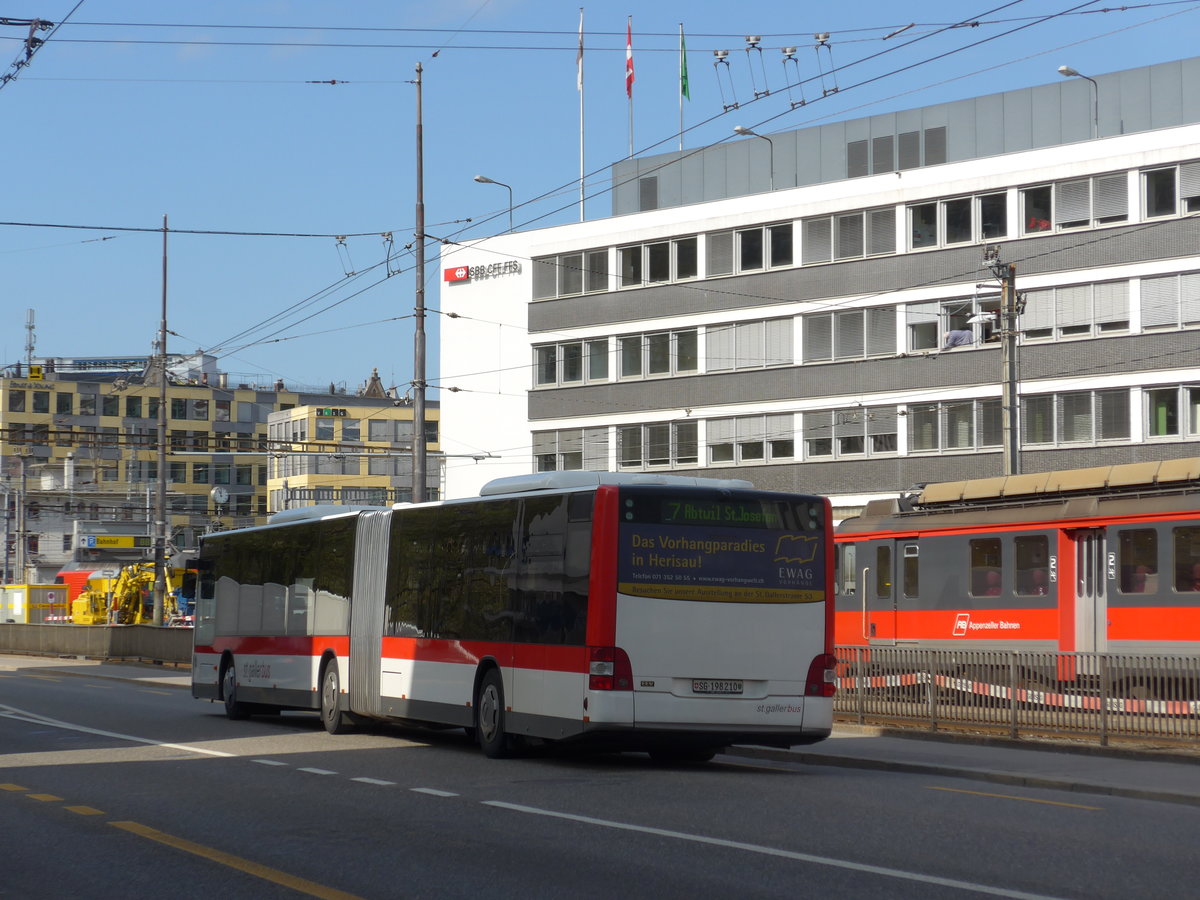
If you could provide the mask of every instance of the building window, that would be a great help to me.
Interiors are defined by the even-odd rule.
[[[895,407],[857,407],[836,410],[807,412],[803,417],[803,429],[806,457],[811,459],[827,457],[849,458],[891,454],[897,451],[897,411]]]
[[[1051,186],[1045,185],[1036,187],[1027,188],[1021,191],[1022,227],[1022,234],[1030,234],[1050,231],[1052,227]]]
[[[1150,218],[1175,215],[1177,211],[1176,186],[1176,168],[1152,170],[1144,173],[1145,215]]]
[[[622,336],[617,339],[621,378],[658,377],[696,372],[698,368],[698,332],[694,329]],[[588,351],[598,353],[597,370],[607,372],[607,342],[589,342]]]
[[[39,414],[49,414],[50,410],[50,393],[47,391],[34,391],[32,394],[32,412]]]
[[[184,483],[187,479],[187,464],[180,462],[170,462],[168,469],[168,478],[171,483]]]
[[[125,416],[131,418],[141,418],[143,406],[141,397],[134,396],[126,397],[126,409]]]
[[[1130,433],[1128,392],[1122,389],[1101,391],[1023,396],[1021,403],[1021,426],[1023,444],[1061,445],[1129,439]]]
[[[733,464],[756,463],[794,458],[794,416],[790,414],[785,414],[717,419],[710,420],[706,423],[708,455],[708,461],[712,464]]]
[[[707,258],[706,275],[713,276],[758,271],[768,267],[789,266],[793,264],[793,250],[792,223],[788,222],[722,232],[706,234]]]
[[[536,468],[538,472],[576,470],[605,471],[609,468],[608,453],[608,428],[591,428],[587,429],[567,429],[558,431],[538,432],[533,433],[533,450]]]
[[[697,462],[698,430],[696,421],[623,426],[617,428],[617,455],[619,469],[695,466]]]
[[[533,260],[533,299],[538,300],[608,290],[608,250],[591,250],[582,252],[541,258]]]
[[[803,317],[803,358],[805,363],[891,355],[896,354],[896,307],[889,306],[809,315]]]
[[[1180,327],[1200,324],[1200,271],[1153,278],[1143,278],[1140,283],[1141,324],[1143,329]]]
[[[116,395],[104,395],[101,399],[102,402],[101,415],[106,416],[120,416],[119,404],[120,398]]]
[[[686,237],[618,248],[621,287],[637,287],[695,278],[697,274],[698,258],[697,252],[698,240],[695,236]]]
[[[706,353],[706,371],[712,372],[786,365],[794,363],[793,338],[793,318],[782,318],[709,326],[705,333]]]
[[[910,452],[930,452],[972,450],[1000,446],[1002,438],[1001,419],[1002,412],[1000,400],[967,400],[911,405],[908,409],[908,443]]]
[[[1090,336],[1129,330],[1129,282],[1121,281],[1034,290],[1023,292],[1025,307],[1019,323],[1023,335],[1028,340]]]
[[[8,412],[26,412],[26,393],[22,390],[10,390],[8,393]]]
[[[69,415],[73,413],[73,394],[60,392],[56,394],[56,413],[62,415]]]
[[[906,307],[904,313],[907,324],[907,346],[910,351],[922,351],[983,344],[997,339],[997,318],[1001,301],[997,295],[985,295],[958,300],[911,304]]]

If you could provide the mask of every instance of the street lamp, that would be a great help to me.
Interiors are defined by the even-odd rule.
[[[1093,138],[1098,138],[1099,134],[1098,121],[1098,84],[1094,79],[1081,73],[1070,66],[1063,65],[1057,68],[1058,73],[1064,77],[1075,77],[1082,78],[1090,82],[1092,86],[1093,98],[1093,125],[1092,134]]]
[[[504,183],[496,181],[484,175],[476,175],[473,181],[486,184],[494,184],[505,187],[508,191],[509,195],[509,232],[513,231],[513,221],[512,216],[513,210],[512,187]]]
[[[773,192],[775,188],[774,177],[774,162],[773,141],[769,138],[743,126],[738,125],[734,127],[733,132],[739,135],[758,137],[768,142],[770,149],[770,187]]]

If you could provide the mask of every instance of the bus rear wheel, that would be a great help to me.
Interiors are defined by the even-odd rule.
[[[250,715],[250,710],[248,705],[239,701],[237,697],[236,668],[231,658],[222,673],[222,693],[225,711],[227,718],[233,720],[247,719]]]
[[[500,671],[491,668],[485,675],[480,685],[475,702],[476,716],[476,735],[479,745],[486,756],[494,759],[503,758],[509,755],[510,749],[509,739],[505,732],[505,713],[503,683]]]
[[[321,682],[320,703],[321,720],[325,729],[331,735],[345,734],[353,730],[353,724],[349,715],[340,709],[340,678],[337,662],[331,659],[325,667]]]

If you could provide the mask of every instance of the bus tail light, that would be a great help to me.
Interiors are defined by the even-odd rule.
[[[836,691],[836,672],[837,658],[832,654],[825,653],[815,656],[810,665],[806,681],[805,695],[809,696],[832,697]]]
[[[630,661],[625,651],[618,647],[593,647],[590,651],[589,674],[589,689],[604,691],[631,691],[633,681]]]

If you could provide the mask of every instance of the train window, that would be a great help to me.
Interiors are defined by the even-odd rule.
[[[1044,535],[1018,537],[1014,538],[1015,562],[1015,579],[1014,584],[1016,593],[1021,596],[1034,596],[1047,595],[1050,591],[1048,572],[1049,546],[1048,538]]]
[[[876,548],[876,598],[881,599],[887,599],[891,597],[892,591],[892,575],[891,552],[890,546],[881,545]]]
[[[998,596],[1002,591],[1002,564],[1001,543],[1000,538],[972,539],[969,543],[970,553],[970,580],[972,596]]]
[[[903,590],[905,598],[915,598],[919,596],[919,575],[918,571],[919,557],[919,546],[915,544],[905,544],[903,550]]]
[[[1174,556],[1175,590],[1182,592],[1200,592],[1200,527],[1191,526],[1173,528],[1174,542]]]
[[[844,544],[838,546],[838,593],[845,595],[856,593],[856,556],[857,544]]]
[[[1118,532],[1118,556],[1119,588],[1122,593],[1156,593],[1158,576],[1157,541],[1157,532],[1152,529],[1131,529]]]

